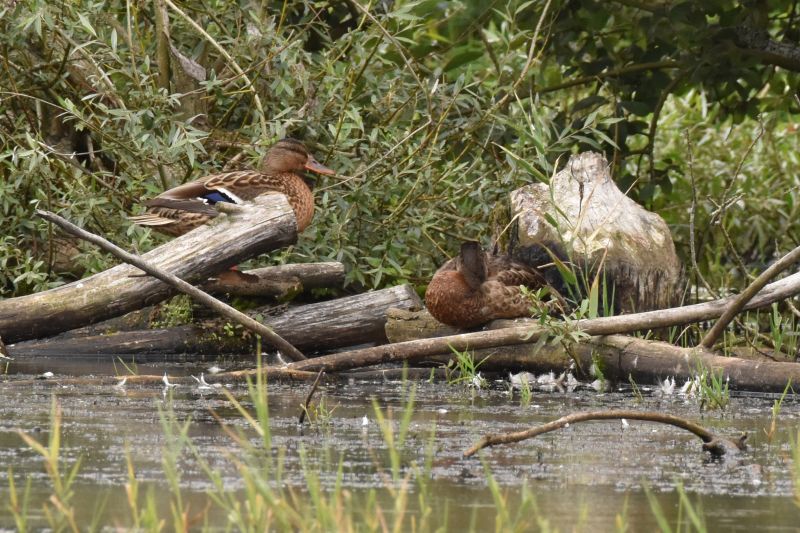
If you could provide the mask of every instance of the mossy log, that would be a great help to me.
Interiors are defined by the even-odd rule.
[[[572,156],[564,169],[553,176],[550,184],[534,183],[510,193],[510,210],[495,220],[495,237],[508,254],[535,267],[551,262],[549,251],[563,260],[572,262],[583,275],[577,278],[592,281],[602,265],[603,280],[609,284],[606,294],[613,295],[615,312],[620,313],[638,312],[669,307],[677,302],[681,269],[669,229],[661,217],[644,209],[618,189],[610,176],[608,161],[600,154],[589,152]],[[548,280],[559,285],[555,269],[550,269]],[[508,232],[504,233],[510,221],[514,221]]]
[[[8,343],[29,339],[43,338],[89,324],[95,323],[161,301],[174,294],[175,290],[155,278],[145,275],[137,268],[124,263],[87,278],[50,290],[22,297],[0,301],[0,336]],[[297,234],[294,213],[283,195],[265,195],[252,204],[243,206],[230,216],[220,216],[214,221],[158,247],[141,257],[148,262],[167,271],[188,282],[203,280],[238,263],[258,255],[295,242]]]
[[[265,316],[260,319],[283,338],[299,349],[312,352],[321,352],[348,346],[386,342],[385,327],[389,308],[416,309],[421,308],[421,301],[411,286],[403,285],[328,301],[292,307],[277,315]],[[180,354],[210,355],[215,354],[254,354],[256,342],[253,336],[227,326],[224,321],[218,320],[196,325],[188,325],[171,328],[119,332],[102,335],[96,333],[76,335],[72,332],[50,339],[22,342],[8,347],[12,357],[58,356],[63,357],[138,354],[136,355],[159,354],[166,356]],[[266,308],[260,312],[274,312]],[[256,309],[251,315],[261,314]]]

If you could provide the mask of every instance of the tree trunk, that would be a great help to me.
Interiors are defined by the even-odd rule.
[[[411,286],[403,285],[329,301],[294,307],[278,316],[265,316],[263,322],[298,349],[319,352],[354,345],[386,342],[385,326],[388,308],[412,309],[421,307],[421,301]],[[71,333],[50,339],[17,343],[9,348],[11,355],[19,357],[148,354],[174,355],[179,354],[253,354],[256,344],[252,335],[245,335],[236,329],[232,336],[225,322],[221,320],[199,325],[188,325],[165,329],[131,331],[100,335],[94,334],[77,336]]]
[[[22,297],[0,301],[0,337],[9,342],[46,337],[113,317],[163,300],[175,293],[173,289],[156,279],[145,275],[133,266],[122,264],[105,271],[58,288]],[[243,206],[234,216],[220,216],[213,222],[175,239],[143,255],[145,260],[189,282],[203,280],[244,260],[292,243],[296,241],[296,225],[292,209],[283,195],[267,195],[258,199],[254,205]]]

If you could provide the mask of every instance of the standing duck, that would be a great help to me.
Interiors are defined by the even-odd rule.
[[[242,203],[268,192],[276,192],[285,194],[295,213],[298,233],[303,231],[313,219],[314,201],[312,190],[302,176],[303,171],[308,170],[325,175],[333,175],[334,171],[317,162],[300,141],[285,137],[269,149],[263,160],[259,170],[234,171],[210,175],[165,191],[153,199],[143,202],[148,209],[146,214],[130,217],[136,224],[153,227],[156,231],[174,236],[181,235],[205,223],[219,214],[212,206],[218,202]]]
[[[459,328],[468,328],[480,325],[497,318],[531,317],[532,302],[521,292],[520,284],[534,290],[546,285],[546,281],[540,272],[534,268],[506,257],[484,252],[478,242],[470,241],[461,244],[460,255],[448,261],[437,270],[426,290],[425,301],[430,314],[442,323]]]

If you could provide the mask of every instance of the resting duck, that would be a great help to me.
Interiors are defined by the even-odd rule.
[[[210,175],[171,189],[144,203],[148,208],[146,214],[130,217],[136,224],[153,227],[156,231],[174,236],[181,235],[205,223],[219,214],[212,206],[218,202],[241,203],[268,192],[278,192],[286,195],[295,213],[298,233],[303,231],[313,219],[314,201],[312,190],[301,174],[305,169],[324,175],[333,175],[334,171],[320,164],[308,152],[303,143],[294,139],[286,138],[273,145],[266,154],[259,170],[234,171]]]
[[[531,317],[531,301],[522,294],[519,286],[523,285],[534,290],[546,285],[544,277],[534,268],[506,257],[484,252],[478,242],[470,241],[462,244],[459,255],[447,262],[437,270],[426,290],[425,299],[426,305],[432,316],[442,323],[459,328],[468,328],[480,325],[497,318]]]

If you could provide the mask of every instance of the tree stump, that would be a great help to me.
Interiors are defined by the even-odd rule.
[[[661,216],[646,210],[621,192],[611,178],[607,160],[600,154],[589,152],[572,156],[564,169],[553,177],[550,184],[534,183],[510,193],[510,215],[499,228],[507,227],[508,220],[514,221],[507,236],[496,230],[495,239],[516,259],[537,266],[551,262],[549,251],[561,260],[571,262],[585,284],[590,284],[601,267],[601,280],[607,283],[607,295],[614,295],[615,313],[628,313],[669,307],[677,301],[681,269],[669,229]],[[546,274],[549,281],[554,281],[554,272],[552,268]]]

